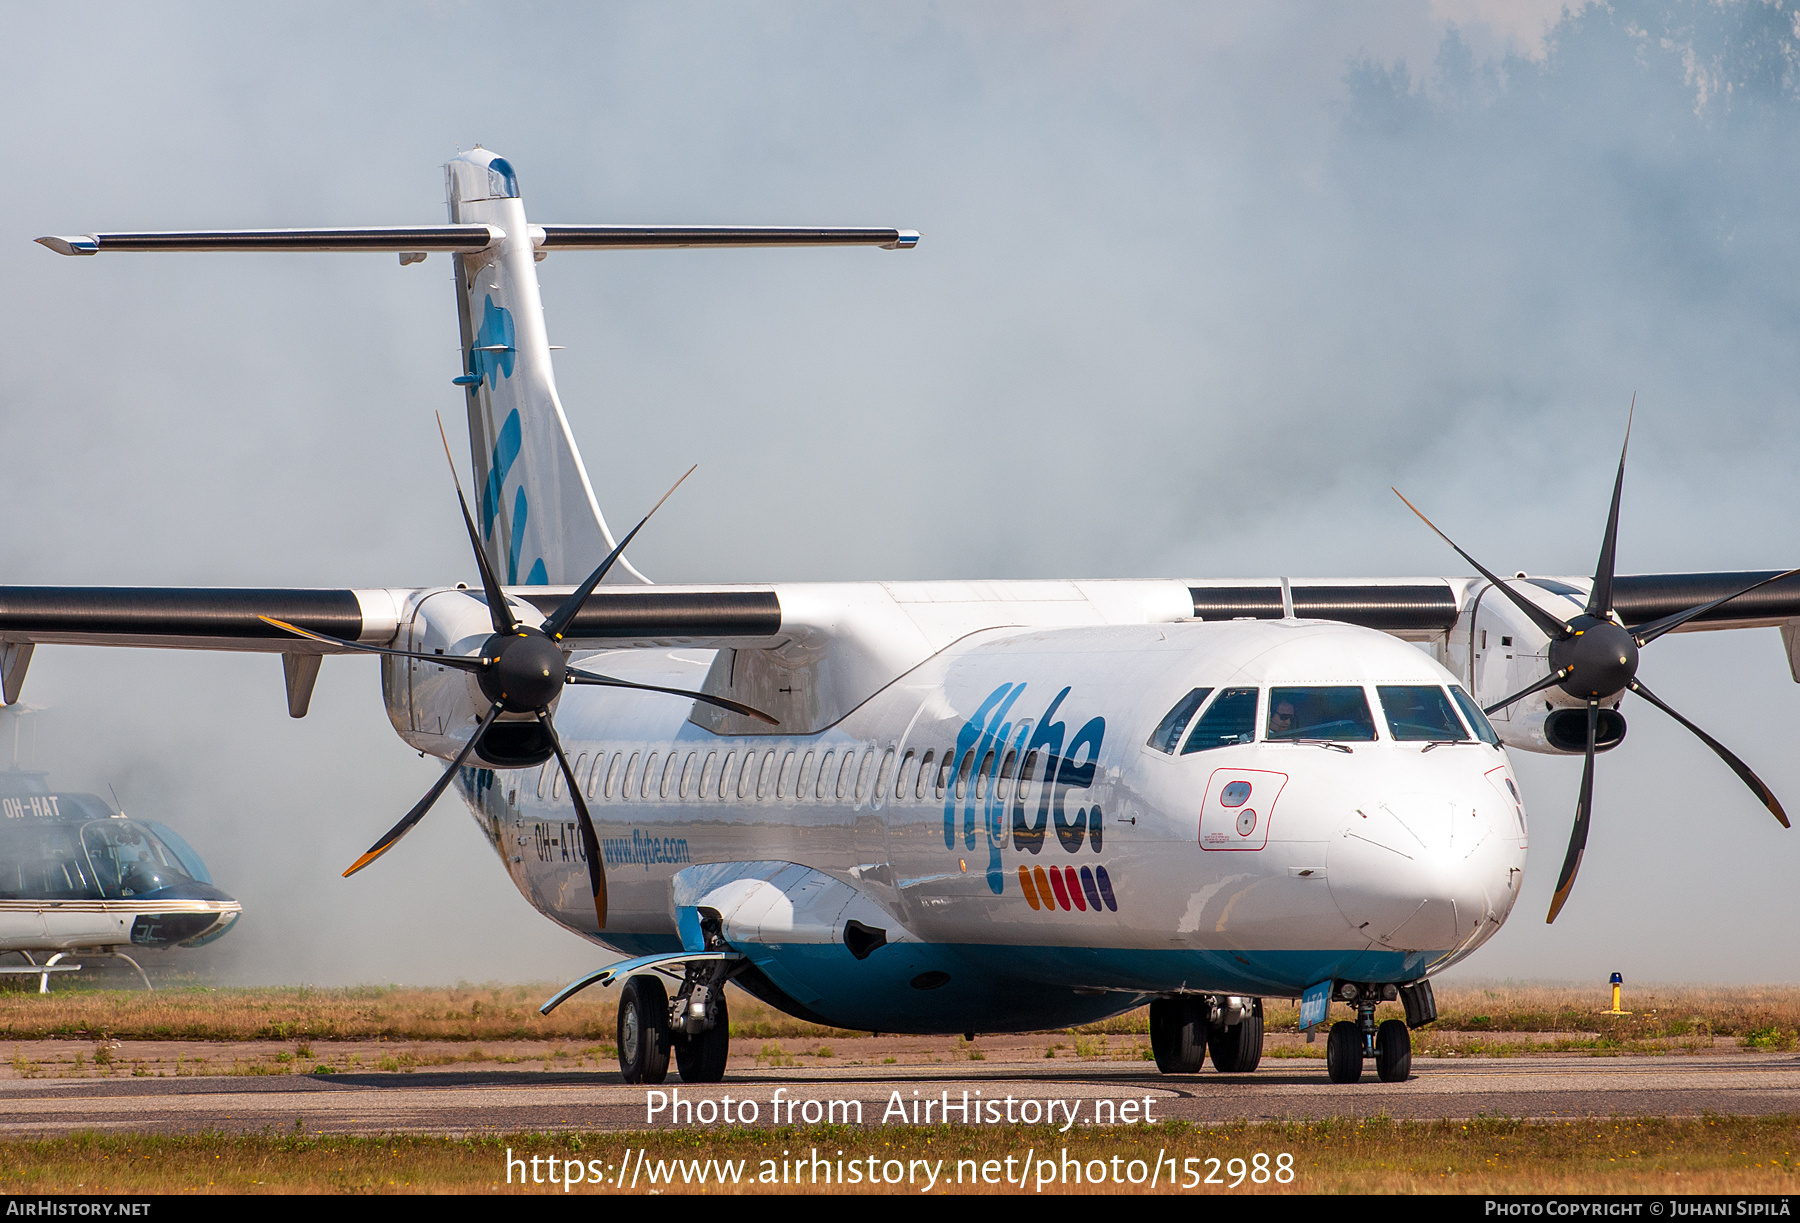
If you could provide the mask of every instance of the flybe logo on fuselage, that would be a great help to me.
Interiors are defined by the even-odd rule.
[[[1003,851],[1009,839],[1014,849],[1035,855],[1045,850],[1051,832],[1063,852],[1076,853],[1087,843],[1097,853],[1104,845],[1103,813],[1097,804],[1081,805],[1094,781],[1105,732],[1104,717],[1091,717],[1071,735],[1057,715],[1072,688],[1064,687],[1037,719],[1010,720],[1026,689],[1025,683],[997,686],[959,732],[953,756],[955,775],[945,792],[944,835],[946,849],[956,849],[959,810],[963,849],[976,850],[978,826],[985,830],[988,853],[986,876],[991,893],[998,895],[1004,891]],[[1070,791],[1084,791],[1073,800],[1077,810],[1071,815]]]

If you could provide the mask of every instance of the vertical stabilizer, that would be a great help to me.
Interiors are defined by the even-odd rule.
[[[465,375],[457,380],[465,391],[474,469],[477,525],[491,563],[505,585],[574,585],[583,581],[614,545],[556,392],[535,269],[538,253],[510,163],[493,153],[479,148],[457,156],[445,165],[451,223],[493,226],[506,237],[484,251],[453,254]],[[646,580],[622,557],[619,566],[641,581]]]

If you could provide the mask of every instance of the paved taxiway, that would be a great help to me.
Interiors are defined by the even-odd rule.
[[[971,1097],[1073,1101],[1078,1128],[1088,1123],[1097,1100],[1151,1100],[1151,1116],[1201,1122],[1292,1120],[1382,1115],[1410,1119],[1465,1118],[1483,1115],[1546,1119],[1582,1116],[1800,1113],[1800,1058],[1788,1053],[1705,1057],[1539,1057],[1492,1059],[1417,1060],[1407,1083],[1330,1085],[1317,1062],[1270,1059],[1255,1074],[1170,1078],[1147,1072],[1143,1062],[1030,1064],[735,1070],[724,1084],[689,1087],[672,1078],[660,1090],[680,1089],[683,1100],[756,1100],[761,1125],[773,1121],[774,1099],[862,1100],[864,1124],[878,1124],[895,1091],[905,1100]],[[309,1076],[22,1079],[0,1082],[0,1134],[50,1136],[81,1130],[148,1132],[255,1131],[475,1133],[646,1128],[647,1088],[626,1086],[612,1073],[446,1068],[414,1072]]]

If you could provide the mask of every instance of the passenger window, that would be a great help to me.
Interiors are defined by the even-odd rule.
[[[893,797],[896,802],[903,800],[907,786],[907,775],[914,762],[915,754],[913,750],[908,749],[903,756],[895,778],[895,787]]]
[[[1165,753],[1173,754],[1182,732],[1211,692],[1212,688],[1195,688],[1173,706],[1147,741],[1147,745]]]
[[[842,761],[836,783],[836,799],[843,800],[848,796],[853,778],[853,770],[856,763],[856,757],[854,751],[846,751],[842,756]]]
[[[722,800],[729,799],[732,773],[737,757],[736,750],[727,752],[719,774],[718,787],[718,797]]]
[[[678,758],[675,753],[669,753],[665,759],[665,763],[658,787],[658,797],[665,800],[669,797],[672,787],[677,777],[676,766]]]
[[[777,776],[776,783],[776,798],[785,799],[793,789],[793,778],[796,755],[794,751],[788,751],[783,757],[780,771]]]
[[[1221,691],[1197,722],[1182,748],[1182,755],[1233,745],[1252,742],[1254,737],[1258,693],[1256,688],[1231,688]]]
[[[969,749],[962,757],[956,780],[955,795],[958,800],[965,800],[971,791],[969,786],[975,757],[974,749]]]
[[[1500,738],[1483,712],[1470,696],[1460,686],[1452,685],[1450,689],[1451,695],[1475,734],[1485,743],[1496,747],[1500,746]]]
[[[1320,740],[1325,741],[1372,741],[1376,738],[1375,727],[1364,690],[1357,686],[1331,686],[1327,687],[1271,688],[1267,736],[1270,741]]]
[[[694,774],[697,758],[697,753],[689,752],[681,773],[678,792],[681,799],[686,800],[693,791]]]
[[[980,800],[985,799],[986,795],[988,782],[994,766],[995,755],[994,751],[989,751],[982,759],[980,770],[975,779],[975,799]]]
[[[1441,687],[1420,685],[1416,686],[1378,686],[1377,691],[1392,738],[1398,741],[1466,742],[1470,737],[1457,718],[1449,699]]]
[[[754,785],[755,779],[757,757],[754,752],[746,751],[737,781],[736,794],[738,799],[743,800],[749,797]]]
[[[915,781],[915,798],[919,801],[925,801],[929,777],[933,773],[934,750],[928,750],[921,759]]]
[[[702,767],[697,789],[697,798],[705,798],[712,789],[712,779],[714,775],[714,766],[717,756],[716,752],[708,752]]]
[[[772,776],[775,757],[775,752],[771,749],[764,754],[757,775],[755,791],[756,797],[760,800],[766,797],[774,780]]]
[[[1030,784],[1034,780],[1037,766],[1038,752],[1034,750],[1027,753],[1020,765],[1015,794],[1015,804],[1023,806],[1028,798]]]
[[[804,801],[807,797],[813,783],[816,779],[814,772],[815,754],[809,750],[803,757],[795,787],[795,795],[798,800]]]
[[[869,790],[869,780],[875,758],[874,749],[870,749],[863,754],[860,766],[855,778],[854,789],[854,798],[857,803],[861,803]]]
[[[1009,780],[1012,776],[1017,754],[1015,750],[1009,750],[1002,764],[997,785],[997,797],[1003,801],[1007,796]]]
[[[894,749],[890,748],[882,755],[880,767],[876,775],[872,796],[877,799],[883,797],[887,789],[887,782],[896,754]]]
[[[640,762],[640,753],[633,752],[628,761],[625,770],[620,791],[620,800],[626,800],[637,776]]]
[[[935,783],[935,797],[940,800],[944,799],[948,788],[950,775],[954,767],[954,757],[947,752],[941,760]]]
[[[835,775],[833,768],[836,753],[829,751],[822,757],[814,796],[821,801],[827,800],[830,796],[830,785],[834,782]]]

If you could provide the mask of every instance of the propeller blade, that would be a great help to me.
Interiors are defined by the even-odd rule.
[[[1659,698],[1639,681],[1634,680],[1629,687],[1689,730],[1710,747],[1743,781],[1784,827],[1791,827],[1790,822],[1775,795],[1748,766],[1721,744]]]
[[[456,655],[438,655],[374,646],[318,634],[272,617],[258,615],[260,619],[271,625],[304,638],[346,649],[422,661],[468,671],[480,671],[489,660]]]
[[[489,564],[461,487],[440,414],[437,418],[441,437],[450,466],[461,510],[476,559],[495,632],[504,633],[513,631],[518,624]]]
[[[1490,715],[1536,692],[1562,682],[1571,672],[1571,668],[1564,668],[1549,675],[1493,705],[1484,708],[1483,712]]]
[[[567,672],[567,683],[614,687],[670,694],[695,700],[762,721],[772,726],[778,726],[779,722],[769,715],[749,706],[724,698],[693,691],[627,681],[586,672],[571,668]]]
[[[549,736],[576,811],[589,873],[596,914],[600,929],[605,929],[608,909],[607,886],[600,845],[586,804],[576,777],[566,757],[548,710],[543,708],[537,715]]]
[[[419,821],[441,795],[501,711],[501,704],[497,701],[481,720],[473,733],[445,772],[427,793],[405,816],[350,867],[342,875],[346,878],[356,873],[384,854]]]
[[[1634,639],[1640,648],[1692,619],[1743,595],[1780,580],[1800,573],[1800,569],[1795,569],[1766,578],[1729,595],[1641,625],[1632,631]]]
[[[1440,530],[1395,488],[1390,488],[1416,516],[1511,601],[1548,636],[1554,639],[1567,638],[1573,631],[1567,623],[1533,603],[1484,567]]]
[[[1568,898],[1582,859],[1589,830],[1591,813],[1598,707],[1597,702],[1589,701],[1587,708],[1587,742],[1584,768],[1576,815],[1567,852],[1556,887],[1552,904],[1547,917],[1547,924],[1554,922]]]
[[[1599,618],[1606,618],[1611,608],[1615,571],[1616,541],[1623,482],[1632,416],[1635,409],[1635,392],[1628,415],[1628,422],[1607,523],[1586,610],[1587,614]]]
[[[688,469],[640,521],[617,545],[585,582],[562,603],[539,627],[554,640],[561,640],[565,629],[574,619],[590,595],[635,536],[669,497],[697,468],[697,464]]]

